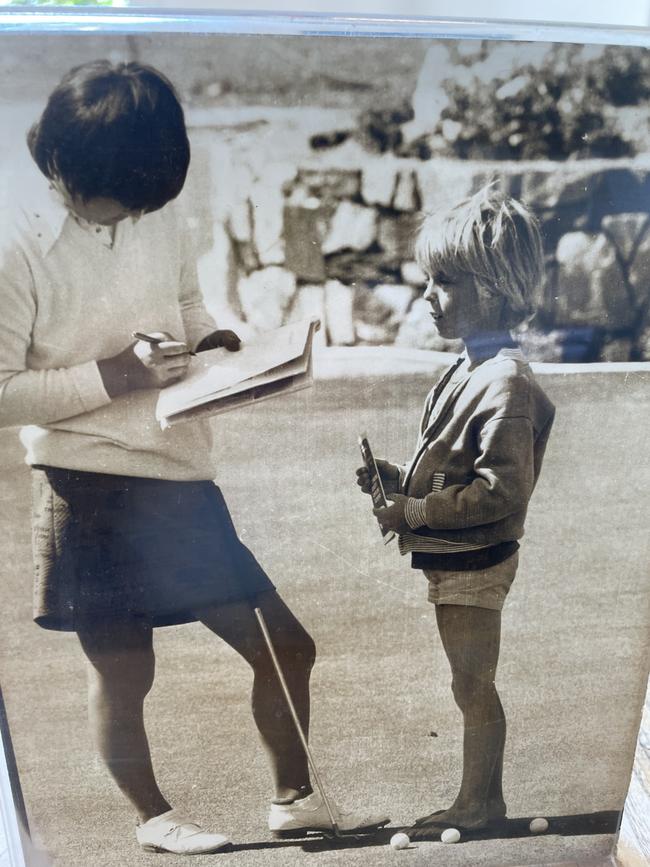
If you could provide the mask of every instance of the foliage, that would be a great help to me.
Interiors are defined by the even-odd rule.
[[[468,55],[450,46],[447,64],[443,62],[442,74],[429,85],[438,89],[445,105],[427,132],[411,140],[404,140],[403,127],[413,116],[411,104],[396,105],[392,110],[368,110],[360,116],[356,135],[368,149],[377,152],[391,151],[401,155],[428,159],[434,152],[467,158],[500,159],[555,159],[595,157],[619,157],[634,154],[635,145],[621,123],[619,107],[646,106],[650,101],[650,51],[637,47],[529,43],[520,48],[512,43],[485,42]]]
[[[529,64],[513,68],[511,75],[490,80],[475,76],[466,84],[462,79],[450,78],[445,83],[449,101],[436,131],[446,140],[455,154],[462,157],[519,158],[618,157],[632,153],[632,147],[623,137],[607,110],[609,106],[634,105],[646,100],[650,94],[650,69],[645,53],[639,50],[613,47],[597,51],[589,60],[582,57],[582,46],[555,45],[550,48],[541,69]]]

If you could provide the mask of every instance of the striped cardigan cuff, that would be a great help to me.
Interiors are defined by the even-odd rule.
[[[405,508],[405,519],[410,528],[414,530],[426,525],[426,515],[425,500],[411,497],[408,497]]]

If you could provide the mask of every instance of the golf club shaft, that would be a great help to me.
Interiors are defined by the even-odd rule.
[[[279,680],[288,706],[311,770],[327,811],[335,837],[340,835],[338,826],[315,764],[304,732],[276,654],[261,608],[255,608],[255,613],[263,636],[271,657],[272,662]]]

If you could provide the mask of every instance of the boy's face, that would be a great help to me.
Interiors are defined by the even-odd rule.
[[[429,278],[424,297],[430,304],[432,309],[431,314],[437,330],[441,337],[448,339],[466,339],[479,334],[494,331],[497,326],[496,317],[479,293],[474,277],[470,274],[437,269]]]

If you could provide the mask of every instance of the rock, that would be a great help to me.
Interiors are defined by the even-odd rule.
[[[395,210],[400,211],[410,212],[419,210],[421,205],[416,173],[412,170],[405,172],[400,172],[397,177],[395,193],[392,205]]]
[[[563,335],[561,331],[555,330],[547,332],[531,328],[525,328],[515,334],[516,340],[528,360],[536,362],[559,363],[563,361]]]
[[[547,210],[553,210],[571,205],[579,205],[585,210],[594,186],[593,179],[593,168],[581,167],[568,171],[558,172],[552,168],[547,171],[531,171],[523,174],[521,196],[528,206],[536,212]]]
[[[332,219],[328,233],[323,243],[322,249],[324,254],[329,254],[347,249],[361,251],[369,248],[376,239],[377,221],[376,211],[372,208],[368,208],[348,201],[341,201]]]
[[[245,273],[250,273],[259,269],[260,264],[255,247],[252,240],[244,241],[233,240],[233,248],[235,252],[236,259],[241,270]]]
[[[307,209],[314,210],[318,209],[321,205],[321,200],[302,186],[297,186],[291,192],[287,194],[286,205],[300,207]]]
[[[650,361],[650,324],[642,330],[637,341],[636,349],[640,360],[646,361]]]
[[[322,251],[323,240],[327,231],[329,212],[325,209],[291,205],[285,205],[284,213],[285,267],[296,275],[298,279],[323,283],[326,277],[325,262]]]
[[[325,320],[329,342],[334,345],[354,345],[356,336],[353,320],[354,288],[335,280],[329,280],[325,285]]]
[[[622,168],[611,168],[593,174],[593,196],[590,206],[590,218],[593,225],[599,225],[606,215],[636,212],[647,212],[650,208],[650,175],[646,169]]]
[[[381,345],[392,344],[394,341],[394,329],[387,326],[375,325],[361,321],[355,321],[355,324],[358,342],[368,345]]]
[[[298,173],[292,187],[303,187],[308,194],[329,202],[345,199],[353,199],[359,197],[361,186],[361,171],[336,168],[331,169],[326,168],[322,169],[301,169]]]
[[[402,262],[412,258],[415,240],[420,223],[420,215],[413,213],[404,213],[399,215],[385,214],[380,215],[377,239],[380,246],[386,254],[387,260],[396,263],[400,268]]]
[[[558,276],[558,286],[555,298],[554,309],[557,325],[577,323],[605,328],[612,330],[630,326],[636,316],[631,305],[627,286],[617,258],[614,246],[602,233],[595,236],[580,232],[574,232],[563,236],[558,245],[556,254],[559,267]]]
[[[474,175],[463,162],[439,159],[423,163],[416,169],[422,210],[427,213],[444,213],[454,206],[478,187]]]
[[[631,258],[640,239],[642,232],[647,231],[649,219],[647,213],[627,213],[607,216],[602,219],[602,229],[614,244],[622,260],[626,262]]]
[[[325,346],[327,342],[326,332],[325,287],[317,285],[303,285],[297,289],[291,309],[286,320],[288,322],[312,318],[318,318],[321,323],[320,329],[315,332],[313,343],[315,347]]]
[[[373,252],[366,251],[362,252],[344,251],[326,257],[326,269],[328,277],[340,280],[347,285],[354,285],[358,283],[373,284],[389,282],[400,282],[398,263],[388,261],[388,257],[383,251]]]
[[[391,284],[381,284],[374,287],[372,294],[377,299],[391,311],[391,319],[399,324],[403,321],[416,293],[410,286]]]
[[[384,207],[389,207],[392,201],[395,190],[396,180],[395,161],[391,156],[375,159],[369,158],[364,166],[362,171],[361,194],[363,201],[369,205],[378,205]]]
[[[250,242],[252,238],[251,206],[249,200],[249,195],[253,182],[253,173],[244,160],[237,159],[233,153],[233,149],[223,142],[215,143],[214,131],[207,129],[202,132],[202,137],[206,142],[206,148],[210,156],[210,189],[211,207],[214,220],[220,220],[226,225],[231,237],[242,242]]]
[[[271,266],[240,278],[238,286],[238,293],[242,310],[248,322],[255,327],[263,330],[267,330],[279,327],[283,324],[286,313],[294,296],[296,288],[295,276],[290,272],[278,266]]]
[[[633,258],[629,265],[628,276],[629,282],[632,288],[636,306],[639,307],[644,304],[650,293],[650,233],[646,224],[646,230],[637,247]]]
[[[237,294],[238,269],[231,239],[221,223],[214,223],[212,234],[213,240],[210,249],[199,258],[197,264],[200,284],[206,308],[213,317],[220,328],[233,328],[233,322],[240,322],[240,310],[233,309],[233,303],[239,308]]]
[[[212,243],[211,230],[214,222],[218,222],[218,217],[213,216],[212,205],[213,173],[214,167],[211,161],[209,149],[202,143],[200,138],[192,150],[192,160],[191,169],[188,174],[184,191],[177,201],[177,207],[190,228],[195,251],[200,255],[205,253],[209,250]]]
[[[255,182],[250,194],[253,223],[253,236],[256,249],[259,260],[262,265],[276,265],[283,264],[285,259],[284,240],[283,235],[284,197],[281,186],[276,185],[271,178]]]
[[[463,345],[461,341],[446,340],[438,335],[430,315],[430,304],[421,298],[414,301],[409,312],[400,326],[395,339],[395,345],[406,346],[406,347],[439,351],[462,352]]]
[[[605,341],[600,354],[600,360],[604,362],[626,362],[630,360],[633,347],[633,343],[632,339],[626,338],[616,338]]]
[[[583,166],[579,162],[561,173],[551,167],[546,171],[532,171],[524,173],[522,179],[522,197],[533,210],[538,211],[575,207],[587,215],[590,226],[598,227],[606,215],[647,211],[650,198],[650,179],[647,171],[642,169],[616,168],[597,170],[585,160]]]
[[[401,266],[401,276],[404,282],[412,286],[422,289],[426,286],[427,278],[424,272],[420,267],[418,263],[414,261],[406,261]]]
[[[354,298],[354,317],[356,323],[362,322],[368,325],[377,326],[387,326],[393,318],[393,307],[382,299],[379,295],[375,294],[375,290],[365,286],[357,286]]]
[[[252,205],[248,198],[244,199],[237,198],[232,203],[227,216],[227,223],[229,231],[233,238],[244,243],[252,242],[253,232]]]

